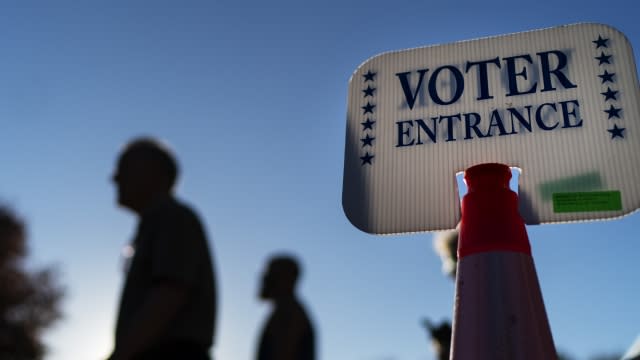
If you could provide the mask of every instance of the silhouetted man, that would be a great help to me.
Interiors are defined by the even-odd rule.
[[[177,163],[170,151],[153,139],[141,138],[130,142],[120,155],[113,179],[118,191],[118,204],[132,211],[139,217],[137,232],[131,245],[134,250],[128,269],[121,299],[115,334],[115,348],[110,360],[182,359],[186,360],[209,359],[208,352],[213,340],[216,311],[216,295],[212,262],[206,236],[198,217],[186,206],[175,199],[172,194],[178,173]]]
[[[297,263],[294,258],[287,256],[278,256],[272,258],[264,275],[260,294],[260,298],[274,303],[274,308],[262,332],[256,359],[261,360],[315,360],[315,347],[314,330],[305,310],[295,296],[295,287],[300,271]]]

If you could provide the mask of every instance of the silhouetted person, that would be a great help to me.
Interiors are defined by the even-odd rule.
[[[136,214],[139,218],[138,228],[131,245],[134,251],[130,261],[121,298],[115,334],[115,348],[110,360],[180,359],[189,360],[209,359],[208,353],[213,341],[216,312],[215,280],[210,252],[204,230],[197,216],[186,206],[173,197],[173,189],[178,173],[176,161],[170,151],[153,139],[141,138],[130,142],[120,155],[113,179],[118,191],[118,203]]]
[[[260,298],[273,303],[274,307],[263,329],[257,353],[256,360],[315,360],[315,346],[314,329],[305,310],[298,300],[295,294],[295,287],[301,270],[295,259],[289,256],[276,256],[271,259],[264,275],[260,294]]]
[[[437,356],[437,360],[449,360],[450,354],[452,331],[451,325],[446,321],[442,322],[439,326],[434,326],[430,321],[425,319],[423,324],[428,331],[431,339],[432,345]]]

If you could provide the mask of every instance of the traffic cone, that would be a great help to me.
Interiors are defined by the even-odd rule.
[[[533,261],[524,223],[518,213],[517,196],[508,186],[511,175],[510,167],[500,164],[482,164],[465,170],[465,179],[469,191],[462,201],[462,220],[460,226],[458,253],[459,260],[457,273],[451,356],[451,360],[553,360],[557,357]]]

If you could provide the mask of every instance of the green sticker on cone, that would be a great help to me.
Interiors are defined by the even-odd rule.
[[[555,213],[587,212],[606,211],[617,211],[622,209],[621,195],[620,191],[598,191],[594,192],[578,192],[556,193],[553,194],[553,208]]]

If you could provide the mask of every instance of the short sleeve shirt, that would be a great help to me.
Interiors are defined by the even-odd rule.
[[[161,337],[162,342],[187,341],[209,348],[213,342],[216,313],[216,291],[212,260],[206,236],[199,219],[193,211],[173,198],[167,197],[157,202],[142,215],[133,243],[135,251],[130,264],[122,294],[116,328],[116,343],[120,342],[132,325],[132,322],[154,286],[162,282],[178,283],[188,288],[187,300],[170,324],[169,328]]]

